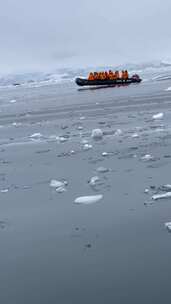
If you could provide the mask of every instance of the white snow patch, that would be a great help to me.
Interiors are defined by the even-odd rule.
[[[164,115],[163,113],[158,113],[156,114],[155,114],[151,117],[155,120],[156,119],[162,119]]]
[[[152,196],[153,201],[154,200],[163,199],[171,198],[171,192],[167,192],[163,194],[156,194]]]
[[[95,203],[99,201],[103,198],[103,195],[101,194],[98,195],[86,196],[79,197],[75,199],[74,203],[79,204],[91,204]]]
[[[92,130],[92,132],[91,137],[95,140],[101,140],[103,137],[103,133],[101,129],[96,129]]]

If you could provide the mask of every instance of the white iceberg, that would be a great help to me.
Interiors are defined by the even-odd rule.
[[[169,87],[165,90],[167,91],[171,91],[171,87]]]
[[[92,132],[91,137],[96,140],[101,140],[103,137],[103,133],[101,129],[96,129],[92,130]]]
[[[86,204],[86,205],[95,203],[99,201],[103,198],[103,195],[101,194],[97,195],[87,196],[82,196],[75,199],[74,203],[79,204]]]
[[[163,113],[158,113],[154,115],[151,117],[155,120],[156,119],[162,119],[164,115]]]
[[[167,193],[160,194],[156,194],[152,196],[153,201],[154,200],[163,199],[171,198],[171,192],[165,192]]]
[[[10,100],[10,103],[16,103],[16,101],[17,100],[14,99]]]

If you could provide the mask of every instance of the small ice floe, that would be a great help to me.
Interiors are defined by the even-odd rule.
[[[148,154],[147,154],[141,157],[142,162],[143,161],[147,161],[154,160],[154,157],[152,155]]]
[[[12,125],[16,127],[18,127],[22,125],[22,123],[17,122],[19,123],[15,122],[13,122]]]
[[[137,133],[133,133],[131,137],[134,138],[138,138],[139,136],[139,134]]]
[[[161,189],[159,190],[166,191],[171,191],[171,184],[167,184],[159,187]]]
[[[155,119],[153,120],[158,119],[162,119],[164,115],[163,113],[156,113],[158,114],[154,114],[152,117],[152,119]]]
[[[88,150],[92,149],[92,145],[87,143],[83,145],[83,149],[84,151],[88,151]]]
[[[171,87],[169,87],[165,90],[167,91],[171,91]]]
[[[164,224],[168,231],[171,232],[171,222],[167,222]]]
[[[84,120],[86,118],[84,116],[80,116],[80,120]]]
[[[56,188],[56,192],[61,193],[66,191],[66,187],[68,184],[68,182],[66,181],[60,181],[52,179],[50,182],[50,187],[55,188]]]
[[[149,193],[149,189],[147,187],[144,191],[144,193],[148,194]]]
[[[99,167],[95,170],[100,173],[105,173],[109,172],[109,169],[104,167]]]
[[[59,141],[60,143],[64,143],[64,142],[68,141],[68,138],[64,137],[60,136],[62,137],[59,137]]]
[[[75,154],[75,152],[76,151],[72,150],[70,152],[71,155]]]
[[[1,193],[6,193],[10,190],[8,189],[4,189],[0,190]]]
[[[83,127],[82,126],[78,126],[77,130],[78,129],[79,130],[83,130]]]
[[[86,204],[86,205],[95,203],[99,201],[103,198],[103,195],[101,194],[98,195],[86,196],[79,197],[75,199],[74,203],[79,204]]]
[[[97,185],[97,184],[100,180],[101,179],[97,176],[93,176],[95,177],[92,177],[89,181],[90,186],[94,186]]]
[[[119,136],[123,134],[121,133],[123,133],[121,129],[117,129],[114,134],[115,136]]]
[[[109,153],[107,152],[102,152],[102,156],[105,157],[109,155]]]
[[[39,139],[43,137],[44,136],[40,133],[34,133],[28,137],[32,138],[30,139]]]
[[[171,192],[165,192],[167,193],[157,194],[153,195],[152,198],[154,200],[164,199],[171,198]]]
[[[101,140],[103,137],[103,133],[101,129],[96,129],[92,130],[92,132],[91,137],[95,140]]]
[[[16,103],[16,101],[17,100],[14,99],[10,100],[10,103]]]

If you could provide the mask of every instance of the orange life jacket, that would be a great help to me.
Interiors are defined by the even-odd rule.
[[[94,80],[94,76],[92,72],[89,74],[88,80]]]

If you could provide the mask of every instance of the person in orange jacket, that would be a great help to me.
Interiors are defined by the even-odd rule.
[[[115,72],[116,80],[120,79],[119,71],[117,71]]]
[[[125,80],[125,72],[126,71],[122,70],[121,75],[121,79],[124,80]]]
[[[94,80],[94,76],[92,72],[91,71],[88,77],[88,80],[92,80],[90,81]]]
[[[107,71],[105,71],[105,79],[109,79],[109,75]]]
[[[128,72],[129,71],[125,70],[125,81],[128,80],[129,76]]]
[[[112,80],[113,80],[114,76],[113,78],[113,74],[112,70],[109,70],[109,79]]]

